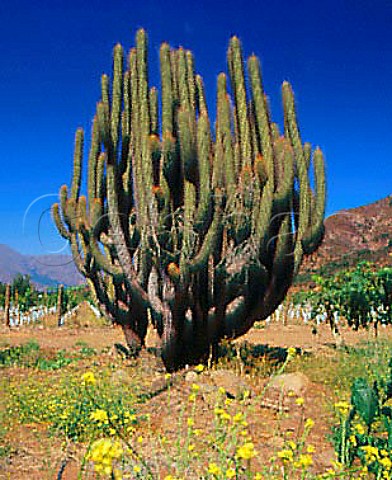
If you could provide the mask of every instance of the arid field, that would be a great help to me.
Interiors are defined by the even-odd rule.
[[[342,474],[331,438],[332,427],[339,425],[339,402],[350,401],[350,386],[355,377],[364,376],[372,380],[384,375],[392,350],[392,329],[383,327],[376,342],[371,332],[342,331],[346,346],[336,349],[330,329],[323,325],[315,336],[308,325],[271,323],[267,325],[259,324],[234,344],[222,346],[220,359],[206,366],[191,367],[172,375],[167,374],[153,354],[154,335],[148,337],[148,349],[137,359],[126,359],[116,344],[124,344],[121,330],[110,326],[83,326],[83,320],[74,318],[72,324],[60,328],[37,326],[10,330],[3,327],[0,332],[1,380],[0,478],[16,480],[99,478],[94,462],[85,455],[97,439],[110,438],[121,443],[122,454],[112,458],[110,465],[118,467],[118,478],[196,479],[203,478],[289,478],[359,478],[358,468]],[[21,351],[13,347],[26,346]]]

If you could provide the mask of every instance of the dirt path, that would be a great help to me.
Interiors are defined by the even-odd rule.
[[[124,337],[120,327],[66,328],[21,327],[9,330],[3,326],[0,330],[0,347],[22,344],[30,340],[36,340],[43,349],[74,349],[77,343],[84,342],[92,348],[100,349],[111,346],[116,342],[124,343]],[[320,326],[317,334],[313,334],[311,326],[303,324],[294,324],[284,325],[280,323],[271,323],[259,328],[253,328],[245,335],[239,338],[237,342],[247,342],[257,345],[267,345],[273,347],[296,347],[306,351],[320,351],[320,349],[328,349],[335,344],[335,340],[328,326],[324,325]],[[346,328],[342,328],[342,336],[346,345],[353,345],[361,342],[374,340],[373,330],[363,330],[356,332]],[[392,338],[392,325],[379,330],[379,339]]]

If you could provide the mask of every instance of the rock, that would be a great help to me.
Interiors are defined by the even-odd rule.
[[[132,384],[134,380],[132,378],[129,374],[129,373],[122,369],[118,369],[113,372],[111,376],[111,379],[113,383],[119,385],[121,384],[126,385],[130,385]]]
[[[230,371],[226,370],[216,370],[210,372],[210,375],[214,384],[218,388],[223,388],[229,396],[235,397],[239,397],[246,391],[251,392],[251,387],[240,377],[234,373]]]
[[[143,348],[137,359],[138,365],[139,363],[139,368],[143,371],[144,375],[154,375],[160,373],[165,373],[165,368],[162,359],[158,356],[157,356],[152,353]]]
[[[336,461],[336,454],[333,448],[329,447],[331,448],[324,448],[320,450],[317,451],[314,456],[315,463],[316,463],[324,469],[328,468],[332,468],[331,467],[334,461]]]
[[[168,388],[169,383],[172,384],[172,382],[167,380],[164,377],[160,376],[157,378],[152,380],[150,390],[155,394],[165,390]]]
[[[191,383],[197,383],[198,379],[198,375],[196,372],[192,371],[188,371],[185,375],[184,379],[185,379],[186,382]]]
[[[299,371],[294,373],[286,373],[279,375],[272,379],[272,380],[268,386],[268,389],[273,389],[281,391],[286,394],[292,392],[298,396],[302,394],[310,384],[308,377]]]

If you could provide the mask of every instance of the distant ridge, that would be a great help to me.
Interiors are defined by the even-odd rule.
[[[84,283],[83,278],[77,270],[74,264],[71,256],[65,255],[24,255],[14,250],[10,247],[4,244],[0,244],[0,282],[6,283],[10,283],[17,274],[30,275],[32,282],[38,287],[48,287],[63,284],[67,286],[79,285]]]
[[[308,281],[313,273],[327,274],[336,272],[339,270],[353,266],[359,261],[371,261],[381,266],[392,265],[392,195],[370,204],[350,209],[342,210],[328,217],[325,222],[325,236],[323,242],[318,250],[304,261],[295,283],[300,283]]]

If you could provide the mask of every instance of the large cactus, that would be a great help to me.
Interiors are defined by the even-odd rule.
[[[161,352],[167,369],[172,370],[185,364],[198,361],[224,338],[233,339],[245,333],[255,322],[270,315],[283,300],[304,255],[314,251],[322,239],[325,198],[324,162],[322,152],[301,140],[297,122],[293,93],[289,83],[283,82],[284,133],[272,122],[267,98],[263,89],[259,59],[252,55],[247,62],[249,89],[246,85],[241,45],[237,37],[231,38],[227,54],[231,97],[226,74],[222,73],[217,78],[217,104],[214,129],[208,112],[202,78],[195,73],[192,53],[181,48],[175,50],[165,43],[160,48],[161,93],[159,110],[157,88],[149,88],[147,62],[147,38],[144,30],[138,30],[135,47],[130,50],[126,70],[122,45],[114,47],[113,77],[102,76],[102,92],[93,122],[88,159],[87,197],[80,194],[84,135],[81,128],[76,133],[72,187],[60,187],[60,203],[53,206],[53,216],[60,234],[69,241],[77,267],[86,278],[98,305],[106,316],[123,327],[128,344],[136,350],[143,346],[149,320],[153,323],[162,341]],[[315,189],[311,190],[310,173],[312,164]]]

